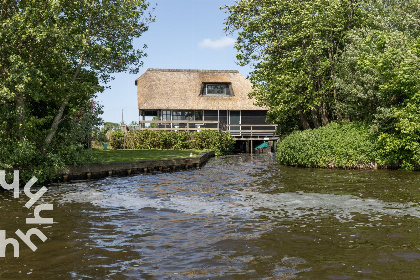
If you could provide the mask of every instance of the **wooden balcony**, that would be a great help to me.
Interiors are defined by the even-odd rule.
[[[226,131],[228,132],[238,140],[277,140],[278,138],[276,135],[277,125],[265,124],[251,125],[247,124],[242,124],[238,125],[234,124],[235,125],[226,125]]]

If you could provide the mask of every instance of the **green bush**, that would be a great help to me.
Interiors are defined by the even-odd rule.
[[[122,149],[124,145],[124,134],[120,131],[116,131],[111,133],[109,138],[110,140],[110,144],[113,149]]]
[[[327,126],[312,130],[298,131],[291,134],[285,138],[278,144],[277,159],[281,164],[305,167],[316,167],[331,168],[335,167],[342,168],[349,168],[372,167],[377,160],[376,141],[368,126],[364,124],[352,122],[353,123],[333,123]]]
[[[57,152],[47,151],[43,153],[38,152],[35,145],[27,141],[21,141],[23,142],[18,142],[5,151],[3,150],[0,157],[0,170],[7,170],[6,174],[6,178],[10,183],[13,178],[13,170],[20,170],[20,183],[24,184],[34,176],[37,178],[37,184],[41,184],[45,182],[53,180],[57,177],[57,172],[68,165],[76,165],[94,162],[93,156],[90,150],[84,148],[82,144],[70,144],[66,146],[62,146]]]
[[[235,141],[234,137],[228,133],[209,130],[204,130],[192,134],[186,131],[181,131],[177,132],[173,131],[162,131],[142,130],[138,131],[130,131],[125,133],[125,149],[159,149],[178,150],[189,149],[214,150],[217,156],[232,153]],[[119,131],[111,134],[110,137],[110,143],[113,149],[124,149],[124,133]]]
[[[215,151],[216,155],[221,155],[228,154],[232,152],[234,147],[235,141],[234,137],[229,133],[221,132],[210,130],[203,130],[193,134],[192,141],[193,148],[200,149],[210,149]]]

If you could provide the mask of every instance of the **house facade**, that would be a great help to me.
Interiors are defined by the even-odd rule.
[[[237,136],[250,136],[249,131],[254,131],[253,136],[258,135],[257,131],[263,131],[258,134],[273,134],[273,125],[266,124],[267,109],[254,105],[254,101],[247,96],[252,89],[252,84],[242,75],[238,71],[228,70],[194,70],[172,69],[149,69],[134,82],[137,88],[139,115],[140,119],[140,127],[145,128],[173,130],[173,129],[188,130],[213,129],[228,131]],[[150,122],[152,116],[154,120]]]

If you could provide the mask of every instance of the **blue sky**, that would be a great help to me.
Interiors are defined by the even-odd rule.
[[[115,80],[107,85],[112,87],[99,94],[97,99],[104,107],[104,113],[102,117],[105,122],[121,122],[123,110],[125,123],[139,120],[138,115],[136,88],[134,81],[149,68],[232,70],[237,70],[246,77],[250,71],[250,67],[241,67],[236,64],[236,51],[233,46],[236,37],[226,35],[223,30],[224,26],[223,22],[227,15],[219,8],[227,4],[232,6],[236,1],[230,0],[151,0],[151,5],[157,4],[154,14],[156,21],[150,24],[149,30],[140,38],[135,40],[135,46],[140,48],[147,43],[146,53],[149,55],[143,59],[144,65],[136,76],[125,73],[115,74]]]

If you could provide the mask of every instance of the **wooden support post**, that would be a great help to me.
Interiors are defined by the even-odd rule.
[[[249,140],[251,141],[251,156],[253,153],[253,140]]]
[[[91,178],[91,172],[88,172],[87,175],[87,179],[90,180]]]

